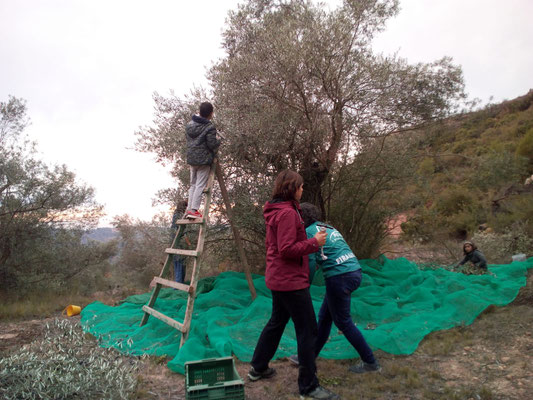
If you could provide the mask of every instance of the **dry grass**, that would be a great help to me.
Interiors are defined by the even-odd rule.
[[[38,293],[34,293],[22,299],[10,298],[2,298],[0,301],[0,320],[6,321],[17,320],[32,318],[46,318],[64,310],[67,306],[72,304],[77,305],[84,306],[95,300],[92,298],[76,294],[62,294],[42,292]]]

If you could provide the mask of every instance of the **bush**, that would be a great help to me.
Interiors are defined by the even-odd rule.
[[[450,216],[461,212],[470,210],[474,204],[474,200],[469,193],[469,189],[465,187],[466,188],[456,188],[448,190],[443,191],[437,199],[435,207],[438,213],[442,214],[444,216]]]
[[[527,158],[529,162],[530,171],[533,170],[533,128],[530,128],[518,144],[516,151],[517,155]]]
[[[533,239],[527,235],[527,228],[526,223],[518,222],[501,234],[490,232],[485,232],[474,234],[472,239],[480,250],[485,254],[488,263],[497,264],[507,263],[511,261],[511,256],[518,253],[533,254]]]
[[[528,193],[517,195],[513,195],[499,203],[500,208],[498,212],[494,213],[490,217],[488,221],[488,225],[493,228],[496,232],[503,233],[512,226],[517,223],[522,223],[527,235],[533,236],[533,194]]]
[[[418,167],[417,174],[423,176],[429,176],[435,173],[435,163],[433,158],[425,157],[419,165]]]

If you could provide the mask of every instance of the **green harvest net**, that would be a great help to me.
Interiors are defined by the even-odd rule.
[[[371,347],[393,354],[413,354],[423,337],[431,332],[469,324],[489,305],[503,306],[514,300],[520,288],[526,284],[527,269],[533,268],[533,257],[526,261],[488,267],[492,274],[480,275],[466,275],[449,271],[445,269],[425,270],[404,258],[392,260],[362,260],[363,280],[361,287],[352,294],[352,317]],[[139,326],[143,314],[142,306],[148,302],[151,293],[127,297],[120,306],[112,307],[96,301],[83,309],[81,322],[84,330],[96,336],[103,347],[114,347],[126,354],[168,356],[172,358],[168,365],[170,369],[183,374],[185,361],[234,355],[241,361],[250,362],[258,337],[270,316],[271,308],[271,296],[262,276],[253,275],[258,296],[253,303],[244,274],[233,272],[225,272],[216,277],[205,278],[199,282],[190,335],[184,346],[179,348],[181,333],[152,316],[144,327]],[[183,321],[186,307],[186,293],[171,289],[162,289],[153,308],[176,320]],[[354,349],[334,326],[329,340],[319,356],[331,359],[345,359],[359,357]],[[296,342],[293,324],[289,322],[274,358],[286,357],[296,352]],[[322,276],[316,276],[310,292],[317,314],[325,292]]]

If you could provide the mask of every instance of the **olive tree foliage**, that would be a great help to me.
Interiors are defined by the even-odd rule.
[[[355,162],[356,155],[374,151],[385,138],[414,130],[454,112],[465,98],[462,70],[446,57],[431,63],[410,64],[395,55],[387,56],[372,51],[372,38],[384,29],[387,20],[398,13],[398,0],[346,0],[335,10],[329,11],[321,4],[303,0],[248,0],[229,14],[222,44],[227,54],[215,63],[208,73],[217,126],[227,137],[220,153],[225,175],[235,204],[248,203],[237,218],[258,234],[263,229],[259,219],[261,205],[267,200],[274,177],[283,169],[292,169],[300,172],[304,178],[304,200],[313,202],[326,212],[326,198],[336,193],[324,193],[325,186],[334,171]],[[156,110],[155,127],[141,129],[138,133],[138,149],[155,152],[161,161],[175,163],[175,175],[187,183],[183,129],[191,115],[207,95],[196,89],[187,97],[179,98],[173,95],[167,98],[155,94]]]
[[[446,116],[464,96],[461,70],[447,57],[432,63],[411,65],[398,57],[375,54],[371,47],[373,36],[384,29],[385,21],[398,12],[398,2],[393,0],[347,0],[336,10],[329,12],[322,6],[303,0],[281,1],[250,0],[230,15],[222,44],[228,55],[211,69],[210,75],[218,110],[228,137],[227,154],[244,174],[252,176],[273,175],[286,168],[302,171],[310,200],[323,207],[322,184],[335,164],[352,158],[345,157],[365,150],[364,145],[393,133],[410,130],[430,121]]]
[[[15,288],[20,292],[26,286],[35,289],[35,285],[64,286],[64,281],[75,277],[91,266],[100,265],[111,255],[112,249],[108,246],[104,248],[93,243],[82,245],[81,238],[85,229],[95,225],[102,209],[93,199],[93,189],[87,186],[78,184],[73,173],[64,166],[50,167],[37,158],[35,146],[23,132],[29,123],[25,101],[10,96],[7,102],[0,102],[0,278],[4,292]]]

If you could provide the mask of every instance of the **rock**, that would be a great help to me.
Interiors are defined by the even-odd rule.
[[[501,357],[501,361],[506,363],[510,361],[511,358],[509,357]]]

